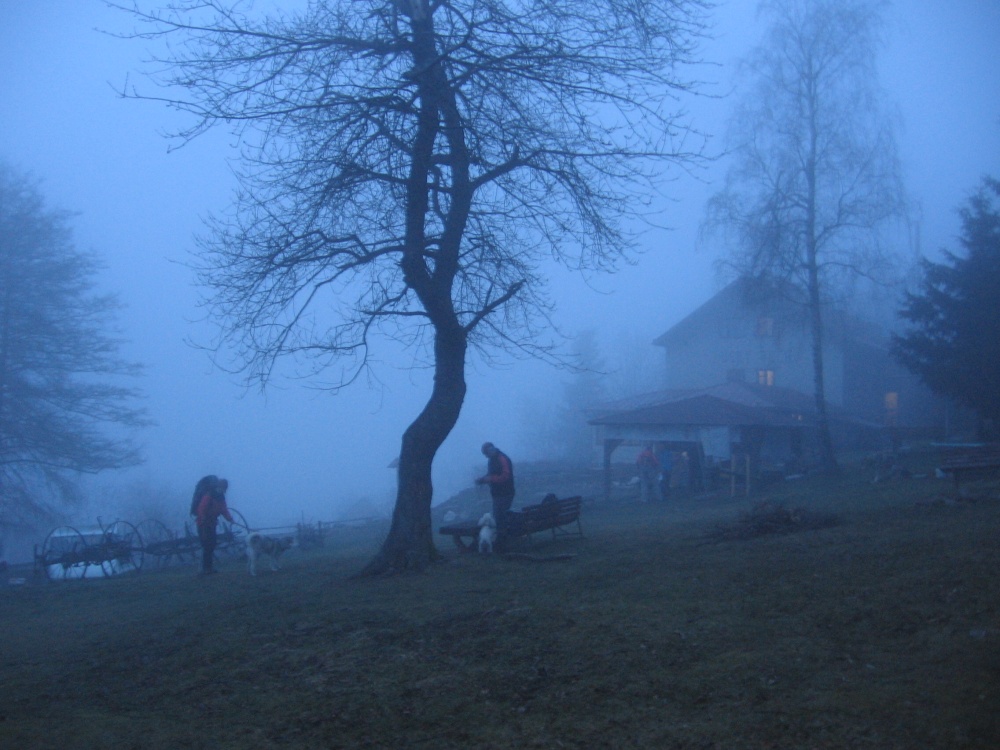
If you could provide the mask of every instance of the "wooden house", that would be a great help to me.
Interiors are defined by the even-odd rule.
[[[702,480],[710,466],[731,465],[737,458],[790,471],[809,465],[815,452],[816,426],[812,340],[805,310],[767,286],[738,279],[653,341],[664,350],[664,390],[605,406],[591,416],[607,472],[617,448],[653,443],[662,449],[683,450],[690,458],[695,483]],[[824,371],[828,417],[838,445],[872,449],[887,447],[904,432],[931,431],[943,421],[944,406],[924,389],[916,378],[890,358],[887,337],[875,326],[834,311],[825,312]]]

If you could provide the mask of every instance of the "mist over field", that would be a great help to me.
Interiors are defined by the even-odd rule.
[[[71,211],[75,242],[107,262],[99,282],[125,304],[120,322],[124,358],[144,364],[144,404],[155,424],[141,432],[145,461],[140,467],[84,478],[89,501],[78,517],[153,514],[181,524],[196,479],[211,472],[231,480],[229,499],[255,526],[388,514],[393,503],[401,435],[423,407],[432,386],[432,372],[422,356],[389,341],[375,341],[373,375],[333,395],[288,368],[263,391],[241,385],[239,372],[227,372],[212,360],[213,327],[205,318],[190,266],[195,236],[204,230],[203,217],[225,214],[231,200],[239,154],[229,134],[213,130],[180,148],[162,135],[185,125],[184,115],[149,101],[124,100],[117,91],[133,85],[153,93],[143,78],[144,42],[115,37],[132,29],[128,15],[91,0],[48,0],[0,4],[0,86],[1,158],[36,177],[51,207]],[[887,45],[878,59],[882,83],[899,124],[898,145],[913,217],[906,254],[934,256],[953,245],[960,226],[956,211],[984,174],[1000,175],[1000,5],[969,0],[950,3],[916,0],[894,4],[888,11]],[[728,163],[722,158],[695,170],[673,172],[666,199],[653,198],[652,221],[636,262],[608,275],[569,272],[553,263],[550,274],[555,324],[572,339],[585,331],[595,331],[611,397],[657,389],[662,352],[650,343],[720,289],[713,267],[723,248],[699,235],[706,199],[717,190]],[[485,466],[479,445],[492,440],[519,464],[556,455],[549,427],[574,376],[543,361],[505,357],[490,362],[469,358],[468,393],[460,418],[434,464],[435,504],[468,487]],[[683,93],[677,103],[712,155],[720,155],[737,61],[759,39],[762,29],[751,0],[720,2],[711,12],[712,23],[690,78],[704,82],[697,96]]]

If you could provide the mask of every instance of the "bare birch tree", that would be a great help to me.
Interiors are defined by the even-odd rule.
[[[268,383],[279,360],[291,356],[334,389],[364,373],[378,332],[426,349],[435,376],[425,408],[403,434],[399,456],[398,492],[389,535],[365,573],[376,574],[422,566],[436,557],[431,525],[431,462],[459,416],[466,390],[465,369],[469,347],[487,357],[498,349],[544,354],[550,308],[540,264],[550,257],[574,269],[609,270],[631,251],[633,238],[624,228],[644,209],[670,163],[689,161],[675,99],[688,86],[677,67],[691,59],[706,7],[702,1],[642,2],[631,0],[314,0],[301,12],[255,17],[224,0],[191,0],[156,11],[130,10],[141,23],[137,36],[166,39],[170,51],[161,56],[163,100],[195,117],[185,139],[219,123],[231,126],[242,144],[241,190],[231,212],[215,219],[200,252],[201,283],[220,330],[219,350],[232,352],[250,382]]]
[[[828,423],[824,365],[824,310],[834,296],[859,278],[887,281],[893,268],[893,253],[884,233],[904,211],[904,199],[891,121],[881,104],[884,96],[877,83],[876,58],[881,42],[882,22],[878,3],[865,0],[776,0],[761,4],[761,11],[771,22],[762,44],[754,49],[744,62],[745,79],[729,129],[729,148],[733,161],[723,189],[709,201],[705,229],[720,230],[730,244],[726,265],[737,275],[768,279],[802,305],[810,324],[816,408],[819,416],[823,462],[829,471],[838,468]]]

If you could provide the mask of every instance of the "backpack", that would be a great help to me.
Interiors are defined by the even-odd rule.
[[[190,515],[196,516],[199,504],[203,495],[214,488],[218,483],[218,477],[215,475],[207,475],[198,481],[193,494],[190,510]]]

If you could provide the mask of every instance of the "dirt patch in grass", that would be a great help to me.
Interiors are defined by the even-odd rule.
[[[838,517],[831,513],[815,511],[800,507],[787,508],[784,504],[764,501],[755,503],[750,510],[741,512],[735,522],[718,522],[708,534],[708,538],[717,541],[748,539],[771,535],[786,534],[828,528],[839,523]]]
[[[765,502],[819,516],[836,514],[837,525],[784,529],[790,533],[711,538],[713,529],[737,525],[754,507],[722,495],[685,498],[662,504],[606,504],[587,498],[583,510],[584,539],[525,543],[520,552],[568,558],[550,563],[456,554],[442,538],[446,561],[423,573],[365,582],[348,580],[374,551],[379,530],[359,530],[330,540],[324,549],[288,554],[282,571],[250,578],[239,560],[207,580],[185,567],[131,578],[32,585],[0,591],[0,746],[43,748],[727,748],[994,748],[1000,745],[1000,549],[1000,494],[993,484],[976,485],[977,503],[936,502],[948,483],[912,480],[879,484],[849,475],[837,480],[812,480],[776,487]]]

